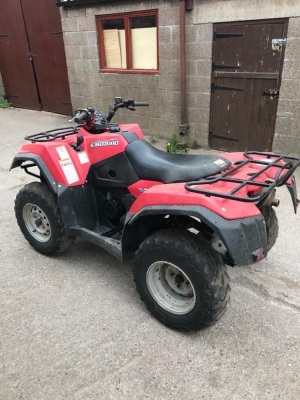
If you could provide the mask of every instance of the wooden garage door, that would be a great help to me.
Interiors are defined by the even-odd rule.
[[[212,76],[211,116],[210,123],[210,146],[216,149],[234,151],[252,150],[267,151],[271,150],[272,146],[283,63],[285,46],[274,47],[272,40],[286,38],[288,21],[284,19],[274,20],[218,24],[214,24],[214,34]]]
[[[63,38],[61,24],[60,13],[53,0],[11,0],[0,2],[0,67],[6,95],[13,106],[38,110],[42,110],[65,114],[72,114]]]

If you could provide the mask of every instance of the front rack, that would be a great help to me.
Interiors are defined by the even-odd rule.
[[[75,127],[68,127],[60,128],[34,134],[29,136],[25,136],[24,139],[27,140],[31,141],[32,143],[39,142],[46,142],[55,140],[60,138],[63,140],[67,136],[72,135],[78,133],[79,130],[82,125],[79,125]]]
[[[203,178],[197,181],[191,181],[185,184],[185,188],[189,191],[205,195],[244,202],[256,202],[261,203],[265,200],[275,187],[282,186],[289,179],[300,164],[300,158],[263,152],[248,151],[244,153],[245,159],[235,162],[233,168],[218,175],[214,175]],[[249,178],[242,179],[233,177],[233,176],[237,171],[250,164],[258,164],[264,166],[262,169],[257,172],[250,175]],[[219,182],[229,182],[237,185],[235,187],[227,192],[218,191],[213,188],[209,189],[204,189],[198,188],[198,186],[205,185],[211,185]],[[251,197],[247,195],[238,195],[237,193],[247,185],[255,187],[261,187],[265,190],[261,190],[258,195]],[[265,182],[257,181],[258,178],[270,168],[277,168],[278,170],[274,179],[271,179]],[[264,157],[269,160],[258,160],[252,157],[252,155],[259,155]]]

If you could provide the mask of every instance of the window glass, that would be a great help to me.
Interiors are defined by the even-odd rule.
[[[115,29],[120,30],[125,29],[124,26],[124,19],[122,18],[120,19],[113,19],[103,20],[102,23],[102,28],[106,30],[107,29]]]
[[[156,21],[156,16],[154,15],[152,16],[144,16],[134,17],[130,18],[130,21],[131,29],[142,28],[146,28],[155,27],[157,26]]]

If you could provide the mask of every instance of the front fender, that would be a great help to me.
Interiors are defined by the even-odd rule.
[[[260,214],[256,216],[232,220],[228,220],[209,210],[200,206],[147,206],[137,213],[133,215],[129,213],[126,218],[122,241],[126,239],[126,235],[131,233],[134,223],[144,216],[164,214],[165,215],[183,215],[197,218],[208,226],[219,235],[227,249],[228,252],[235,265],[241,266],[250,265],[257,261],[257,256],[260,252],[262,255],[259,259],[267,257],[267,237],[264,217]]]
[[[14,158],[10,167],[10,170],[20,166],[26,161],[30,161],[34,163],[39,169],[41,173],[51,189],[56,193],[57,193],[57,183],[47,166],[43,160],[40,156],[33,153],[23,153],[21,154],[17,154]]]

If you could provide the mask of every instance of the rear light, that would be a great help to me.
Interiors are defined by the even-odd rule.
[[[264,258],[264,250],[265,249],[261,248],[252,253],[253,257],[255,262],[257,262]]]

